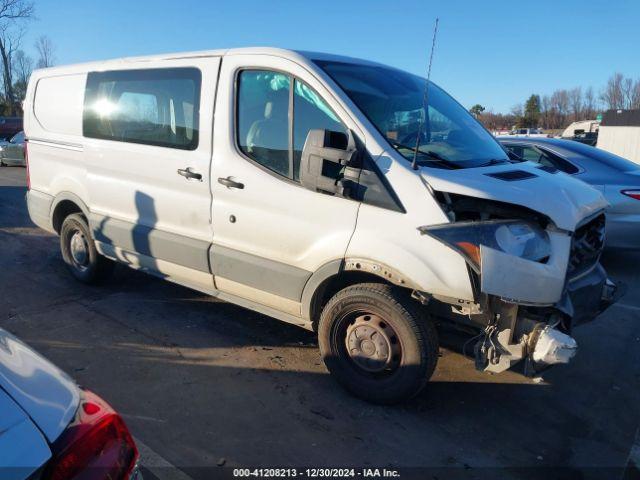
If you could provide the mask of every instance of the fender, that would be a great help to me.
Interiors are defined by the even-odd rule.
[[[301,312],[302,318],[308,321],[313,321],[312,316],[314,309],[314,296],[323,283],[337,276],[343,272],[362,272],[367,274],[374,275],[392,284],[411,289],[418,289],[418,286],[401,273],[394,269],[380,262],[368,259],[349,257],[344,259],[337,259],[329,262],[323,265],[314,272],[306,283],[304,287],[301,299]]]
[[[55,196],[51,206],[50,213],[50,217],[52,225],[54,224],[54,214],[58,205],[64,201],[68,201],[72,202],[78,206],[87,219],[89,219],[90,210],[84,201],[77,195],[71,192],[66,191],[62,191]]]
[[[321,284],[340,273],[343,269],[344,259],[336,259],[323,265],[315,271],[307,281],[303,289],[300,308],[301,308],[301,315],[304,320],[312,321],[313,302],[314,296]]]

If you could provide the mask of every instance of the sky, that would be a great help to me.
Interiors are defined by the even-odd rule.
[[[62,64],[159,53],[250,46],[268,46],[334,53],[373,60],[425,76],[435,18],[439,16],[440,21],[431,79],[468,107],[478,103],[496,112],[506,112],[533,93],[547,94],[556,89],[593,86],[598,92],[615,71],[640,79],[640,0],[531,0],[527,1],[435,0],[324,0],[320,1],[250,0],[35,0],[36,19],[28,23],[23,45],[28,54],[35,56],[34,41],[40,35],[48,35],[56,46],[55,63]]]

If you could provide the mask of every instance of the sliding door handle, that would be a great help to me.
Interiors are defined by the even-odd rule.
[[[223,177],[218,178],[218,183],[219,183],[229,188],[244,189],[244,184],[233,180],[231,176],[225,178]]]
[[[183,169],[178,169],[177,172],[180,175],[188,179],[193,179],[201,181],[202,180],[202,176],[201,174],[196,172],[190,167],[189,168]]]

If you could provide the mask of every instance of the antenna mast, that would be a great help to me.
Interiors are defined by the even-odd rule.
[[[419,150],[423,126],[428,115],[428,96],[431,71],[434,53],[439,22],[439,18],[436,18],[435,22],[430,55],[428,67],[427,78],[425,85],[423,96],[423,100],[424,118],[422,115],[420,118],[412,164],[413,170],[417,170],[417,157]]]

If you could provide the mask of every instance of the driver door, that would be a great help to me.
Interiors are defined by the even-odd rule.
[[[313,192],[302,187],[298,180],[301,151],[308,131],[314,128],[346,131],[350,127],[341,120],[346,117],[338,106],[329,102],[330,94],[309,72],[293,62],[279,57],[263,55],[235,55],[224,58],[221,69],[216,117],[228,119],[216,125],[211,178],[213,196],[212,213],[214,234],[211,261],[216,287],[220,291],[296,317],[301,316],[300,305],[303,288],[312,273],[328,262],[343,259],[355,227],[359,203],[349,199]]]

